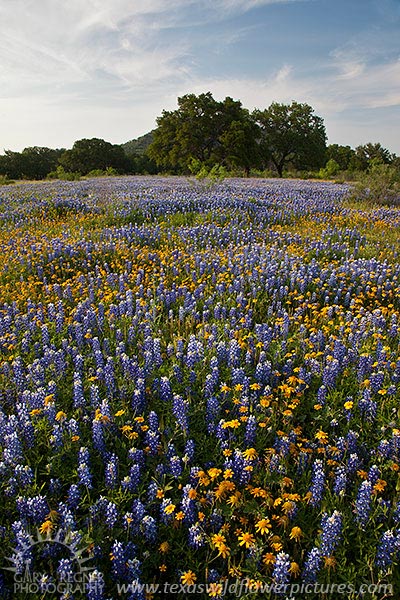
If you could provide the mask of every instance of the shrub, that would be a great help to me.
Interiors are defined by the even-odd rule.
[[[9,179],[7,175],[0,175],[0,185],[9,185],[15,183],[14,180]]]
[[[81,176],[81,174],[77,172],[71,172],[65,171],[63,167],[59,165],[56,170],[49,173],[47,177],[49,179],[56,179],[68,181],[75,181],[80,180]]]
[[[361,175],[359,181],[355,184],[352,195],[355,200],[365,201],[372,204],[393,205],[400,205],[400,172],[393,166],[376,161],[372,161],[369,171]]]
[[[326,164],[325,167],[320,169],[318,173],[318,177],[321,179],[329,179],[333,177],[338,174],[340,170],[340,166],[339,165],[334,159],[330,159]]]

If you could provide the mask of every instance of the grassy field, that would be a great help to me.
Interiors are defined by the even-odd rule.
[[[0,542],[0,589],[1,598],[135,599],[175,597],[387,598],[400,596],[400,263],[400,209],[352,204],[346,186],[322,182],[263,180],[229,180],[208,188],[186,178],[124,178],[30,184],[0,188],[0,466],[1,481]]]

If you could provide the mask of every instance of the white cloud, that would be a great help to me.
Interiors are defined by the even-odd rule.
[[[250,35],[251,26],[247,22],[232,28],[214,28],[223,20],[265,5],[313,0],[168,0],[67,0],[0,0],[0,145],[16,149],[35,144],[70,146],[76,138],[94,136],[120,142],[150,130],[163,109],[174,109],[177,96],[190,92],[200,93],[210,90],[218,99],[228,95],[239,99],[250,109],[267,107],[272,101],[289,102],[293,100],[310,103],[325,120],[336,125],[349,109],[381,109],[400,106],[400,61],[385,54],[385,46],[377,33],[352,40],[333,51],[330,56],[315,58],[318,75],[313,70],[303,71],[285,61],[257,76],[200,77],[197,70],[193,39],[188,28],[206,24],[213,25],[213,54],[225,48]],[[260,70],[262,56],[253,58]],[[389,47],[397,49],[397,41],[392,38]],[[171,38],[168,29],[180,31]],[[212,38],[206,34],[202,45]],[[387,136],[395,137],[393,127]]]

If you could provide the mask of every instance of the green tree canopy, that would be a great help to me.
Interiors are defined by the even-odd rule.
[[[256,144],[255,125],[248,111],[243,108],[240,101],[236,101],[229,97],[222,101],[215,100],[210,92],[198,95],[190,94],[178,98],[178,109],[174,111],[163,111],[162,115],[157,119],[157,128],[154,132],[154,140],[148,150],[148,155],[160,166],[166,168],[172,168],[179,171],[187,171],[190,163],[194,159],[210,167],[216,163],[248,169],[256,151]]]
[[[322,167],[326,160],[326,132],[322,118],[314,114],[313,108],[307,104],[293,102],[289,105],[273,102],[266,110],[256,110],[253,114],[261,129],[260,148],[265,162],[272,162],[280,177],[282,177],[285,166],[290,164],[299,169],[310,169]]]
[[[354,160],[355,154],[355,150],[348,145],[330,144],[327,148],[326,155],[327,161],[334,160],[339,166],[340,170],[347,170],[351,168],[352,160]]]
[[[21,152],[14,152],[6,149],[4,156],[0,156],[0,174],[6,175],[14,179],[32,179],[37,180],[45,178],[49,172],[56,168],[59,158],[64,151],[63,149],[53,149],[35,146],[26,148]]]
[[[123,149],[120,145],[114,145],[102,139],[96,138],[90,139],[82,139],[75,142],[71,150],[65,151],[60,158],[59,162],[66,171],[74,172],[78,172],[84,175],[92,171],[100,169],[105,170],[110,167],[115,169],[120,172],[124,172],[129,169],[129,161]]]
[[[359,170],[367,170],[371,165],[373,160],[386,164],[390,164],[394,158],[388,149],[384,148],[380,143],[369,143],[358,146],[355,151],[355,156],[353,160],[354,167]]]

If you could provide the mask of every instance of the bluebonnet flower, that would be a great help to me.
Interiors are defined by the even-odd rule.
[[[16,521],[11,525],[15,538],[15,563],[16,573],[20,574],[27,568],[29,568],[33,561],[33,553],[30,541],[29,533],[25,529],[21,521]]]
[[[101,402],[99,393],[98,386],[97,386],[93,384],[90,387],[90,402],[91,406],[95,409],[99,408]]]
[[[172,475],[176,478],[180,477],[182,473],[182,464],[181,459],[177,456],[172,456],[169,462],[169,467]]]
[[[24,488],[32,484],[34,477],[32,469],[29,465],[25,465],[17,464],[14,469],[15,476],[21,488]]]
[[[393,520],[396,525],[399,525],[400,523],[400,502],[397,502],[393,515]]]
[[[92,422],[92,432],[93,446],[103,457],[106,453],[106,447],[104,437],[104,431],[103,424],[100,419],[95,418]]]
[[[127,573],[125,551],[122,542],[115,540],[111,547],[110,557],[112,564],[112,573],[115,579],[120,580],[124,580]]]
[[[79,504],[81,497],[81,493],[79,488],[77,484],[72,484],[69,489],[68,494],[67,502],[69,507],[73,510],[76,510],[79,505]]]
[[[317,575],[321,567],[322,559],[320,551],[318,548],[314,547],[307,555],[303,568],[302,577],[304,581],[312,583],[316,582]]]
[[[170,401],[172,398],[172,390],[170,382],[168,378],[166,377],[161,377],[160,384],[160,395],[162,400],[166,402]]]
[[[359,401],[358,404],[359,409],[363,417],[367,420],[371,422],[375,420],[377,413],[377,405],[376,401],[372,400],[371,395],[371,389],[367,388],[363,390],[362,397]]]
[[[377,465],[372,465],[369,470],[368,473],[368,479],[371,483],[372,487],[375,485],[380,477],[380,471]]]
[[[47,501],[45,497],[41,495],[37,495],[29,498],[22,497],[18,497],[16,501],[16,505],[18,510],[20,514],[21,520],[32,520],[36,524],[41,524],[45,520],[47,515],[49,512],[49,507]]]
[[[183,460],[186,461],[185,457],[187,457],[187,461],[189,462],[193,461],[195,452],[195,444],[193,440],[189,438],[186,442],[184,452],[184,456]]]
[[[131,466],[129,476],[125,477],[122,482],[122,486],[124,489],[128,489],[132,492],[136,491],[140,482],[141,476],[141,469],[139,464],[135,464]]]
[[[338,360],[333,358],[327,362],[324,368],[322,377],[323,385],[327,388],[334,388],[336,383],[337,378],[340,372],[340,364]]]
[[[117,521],[118,517],[118,511],[116,506],[115,503],[114,503],[110,501],[106,504],[105,509],[105,522],[109,529],[112,529]]]
[[[347,476],[346,469],[343,465],[336,468],[335,473],[334,487],[333,489],[335,494],[340,496],[344,495],[346,491],[347,481]]]
[[[152,543],[156,542],[157,534],[157,525],[155,519],[149,515],[145,515],[142,520],[141,527],[144,536],[146,540]]]
[[[76,529],[76,525],[75,520],[72,513],[67,504],[60,502],[57,511],[60,517],[60,520],[63,528],[67,530],[67,529],[74,530]]]
[[[347,444],[348,452],[352,453],[356,453],[357,452],[358,444],[358,433],[355,432],[351,430],[349,430],[346,436],[346,440]]]
[[[206,538],[205,534],[197,522],[189,527],[188,536],[188,542],[189,546],[196,549],[200,548],[204,546],[206,542]]]
[[[216,422],[219,417],[220,411],[220,406],[217,397],[213,396],[208,398],[206,408],[206,414],[207,430],[209,434],[214,433],[216,426]]]
[[[321,541],[320,550],[321,556],[331,556],[335,550],[341,538],[342,525],[342,514],[335,510],[330,517],[327,513],[323,513],[321,521],[321,525],[322,531],[320,539]]]
[[[3,458],[6,463],[13,465],[15,465],[22,462],[23,459],[22,454],[22,446],[20,441],[18,435],[17,431],[4,436],[4,442],[5,446],[3,454]]]
[[[370,384],[372,392],[375,393],[382,389],[384,381],[384,373],[383,371],[379,371],[370,375]]]
[[[14,375],[14,379],[16,386],[20,389],[24,388],[25,384],[25,375],[23,369],[23,363],[21,357],[18,357],[13,361],[12,366]]]
[[[227,463],[226,468],[232,468],[234,474],[234,478],[239,484],[243,485],[249,482],[251,475],[251,466],[250,462],[245,459],[242,453],[237,449],[236,449],[233,456],[233,460],[229,463]]]
[[[150,454],[155,456],[158,452],[159,445],[161,440],[160,433],[152,430],[153,429],[150,429],[146,432],[145,437],[145,441],[147,445],[150,449]]]
[[[58,578],[60,582],[72,582],[74,575],[74,567],[72,559],[62,558],[59,562],[57,569]]]
[[[289,570],[290,568],[290,562],[289,555],[283,552],[279,552],[276,557],[272,574],[272,577],[276,585],[283,585],[287,584],[290,578],[290,574]]]
[[[147,497],[149,502],[152,502],[156,497],[157,491],[159,487],[155,481],[151,481],[148,486],[147,491]]]
[[[347,464],[347,473],[350,475],[354,474],[358,469],[360,465],[360,460],[357,454],[356,453],[352,453],[349,457]]]
[[[78,461],[78,475],[80,484],[90,489],[92,488],[92,477],[89,466],[89,459],[88,454],[84,453],[80,455]]]
[[[55,448],[60,448],[62,447],[64,442],[63,439],[63,429],[61,425],[55,424],[53,427],[52,435],[50,437],[50,442],[54,449]]]
[[[318,506],[321,502],[324,490],[325,482],[325,474],[322,461],[318,459],[313,462],[312,468],[312,478],[311,485],[309,489],[311,495],[310,504],[314,507]]]
[[[111,454],[105,468],[105,479],[106,487],[111,488],[115,488],[117,484],[119,459],[115,454]]]
[[[83,387],[82,380],[79,374],[74,374],[73,391],[73,399],[74,407],[76,408],[80,408],[84,407],[85,403],[85,399],[83,393]]]
[[[184,433],[188,434],[188,418],[187,413],[188,405],[187,401],[184,401],[182,397],[178,395],[173,395],[173,404],[172,411],[178,424],[179,424],[182,429]]]
[[[108,394],[111,396],[114,394],[116,388],[115,377],[115,373],[114,362],[112,358],[108,356],[104,369],[104,376]]]
[[[363,481],[360,486],[358,492],[355,507],[356,516],[356,520],[360,525],[364,526],[368,521],[369,515],[371,508],[371,500],[372,486],[370,481]]]
[[[250,447],[254,446],[256,437],[257,427],[257,422],[256,418],[252,415],[250,415],[247,420],[245,433],[244,440],[246,447]]]
[[[50,494],[55,495],[59,494],[62,488],[62,484],[59,478],[51,478],[49,482],[49,490]]]
[[[325,405],[327,394],[327,389],[325,385],[321,385],[318,390],[317,393],[317,400],[319,405],[323,406]]]
[[[86,587],[87,595],[88,600],[104,600],[104,593],[103,593],[105,585],[104,581],[104,577],[102,573],[96,569],[89,572],[89,580]]]
[[[381,569],[386,569],[392,564],[395,552],[400,550],[400,531],[387,530],[383,533],[380,539],[376,554],[375,560],[375,564]]]

